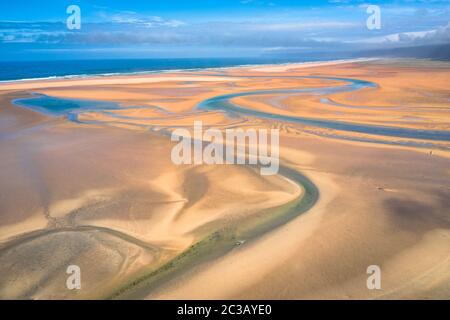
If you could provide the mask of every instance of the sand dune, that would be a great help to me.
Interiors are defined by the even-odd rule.
[[[377,61],[371,60],[222,69],[219,77],[214,70],[150,75],[0,83],[0,298],[69,299],[89,298],[206,299],[373,299],[411,298],[448,299],[450,292],[448,269],[450,262],[449,170],[450,126],[448,83],[450,79],[450,67],[446,64]],[[205,126],[223,130],[230,128],[279,129],[281,170],[276,176],[260,176],[255,167],[234,165],[176,165],[172,163],[170,134],[176,127],[192,130],[193,120],[202,120]],[[52,116],[10,103],[17,98],[30,97],[30,90],[56,98],[116,101],[121,108],[79,110],[74,118]],[[336,121],[378,128],[408,129],[406,137],[324,125],[320,123]],[[66,269],[69,264],[80,265],[82,273],[83,290],[68,291],[65,285]],[[369,290],[366,286],[368,265],[380,265],[382,272],[382,290]],[[232,110],[222,104],[216,109],[201,108],[205,103],[229,94],[242,94],[227,101],[242,109]],[[349,79],[357,79],[376,85],[349,89]],[[290,116],[315,120],[308,123],[290,121]],[[414,136],[415,132],[431,134]]]

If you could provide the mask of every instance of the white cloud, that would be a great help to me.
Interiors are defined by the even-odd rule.
[[[352,22],[332,21],[318,21],[316,22],[293,22],[277,23],[257,24],[249,25],[249,30],[274,31],[289,31],[313,29],[323,29],[330,28],[328,29],[339,28],[349,28],[360,25]]]
[[[147,16],[138,14],[133,11],[120,11],[112,14],[108,14],[102,11],[99,15],[102,21],[115,23],[120,24],[127,24],[139,26],[143,26],[147,28],[162,27],[169,27],[176,28],[185,25],[186,23],[180,20],[166,19],[159,16]]]
[[[446,43],[450,43],[450,22],[445,26],[434,29],[410,32],[395,33],[378,37],[375,37],[353,41],[348,42],[355,43],[378,44],[405,45],[431,44]]]

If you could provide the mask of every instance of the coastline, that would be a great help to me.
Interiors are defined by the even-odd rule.
[[[230,70],[244,68],[252,69],[253,68],[261,69],[272,68],[282,68],[289,67],[287,68],[310,67],[324,65],[332,65],[344,63],[362,62],[383,59],[381,58],[357,58],[353,59],[324,60],[316,61],[294,62],[286,62],[262,64],[244,64],[225,67],[186,68],[180,69],[153,70],[132,72],[125,72],[82,74],[73,74],[67,75],[32,78],[9,80],[0,80],[0,91],[3,84],[7,85],[17,83],[59,81],[101,79],[106,77],[134,77],[155,75],[160,74],[205,71]]]
[[[118,288],[127,288],[138,279],[139,297],[155,299],[186,298],[300,299],[305,298],[363,298],[445,296],[448,289],[447,279],[432,268],[437,263],[445,268],[448,255],[444,250],[448,242],[448,151],[429,144],[424,148],[380,144],[420,140],[379,135],[379,141],[363,142],[357,140],[374,138],[369,133],[349,132],[292,121],[282,121],[276,117],[261,117],[260,113],[351,122],[363,125],[386,125],[414,130],[449,130],[446,81],[450,70],[423,63],[421,68],[405,63],[398,69],[394,63],[346,62],[320,64],[227,68],[219,75],[206,71],[143,76],[115,76],[91,79],[24,82],[1,92],[0,127],[0,180],[13,182],[0,184],[0,193],[5,195],[1,225],[3,244],[19,245],[3,247],[0,251],[2,281],[9,285],[0,291],[0,297],[41,298],[56,297],[72,299],[109,297]],[[264,178],[241,166],[175,166],[170,160],[171,141],[167,138],[175,127],[191,128],[194,119],[224,130],[235,127],[263,129],[276,128],[280,131],[280,164],[296,174],[306,176],[318,189],[321,195],[305,215],[303,209],[289,206],[303,199],[291,182],[280,177]],[[122,107],[115,109],[90,108],[77,114],[77,123],[66,117],[52,117],[24,108],[18,108],[11,101],[39,84],[38,93],[58,98],[111,101]],[[201,239],[207,239],[218,226],[227,230],[243,220],[259,222],[248,227],[251,240],[230,237],[225,255],[196,257],[182,254]],[[62,287],[65,263],[70,260],[85,269],[86,292],[68,292]],[[230,99],[222,102],[243,106],[254,113],[229,115],[228,110],[196,110],[199,103],[224,95]],[[383,268],[383,291],[365,290],[366,267],[375,262]],[[378,85],[347,92],[329,89],[345,85],[344,78],[361,79]],[[168,275],[156,286],[151,272],[179,256],[183,265],[168,268]],[[274,219],[259,219],[259,213],[277,211]],[[36,270],[35,261],[52,259],[51,268],[44,264]],[[432,288],[422,285],[422,275],[434,280]],[[25,283],[20,278],[34,269],[32,279]],[[284,216],[274,208],[288,208],[289,214]],[[418,254],[427,258],[411,266]],[[322,102],[323,96],[330,97],[334,105]]]

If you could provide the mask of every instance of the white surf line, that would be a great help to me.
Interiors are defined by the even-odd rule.
[[[304,62],[296,63],[278,64],[262,66],[249,69],[250,71],[263,72],[282,72],[294,69],[317,67],[334,65],[352,63],[364,62],[378,60],[381,58],[360,58],[358,59],[349,59],[326,61],[322,61]]]

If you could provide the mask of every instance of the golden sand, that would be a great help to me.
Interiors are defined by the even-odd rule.
[[[374,61],[342,61],[338,63],[232,68],[220,71],[220,76],[211,71],[78,79],[17,82],[0,84],[0,298],[68,299],[113,297],[207,299],[289,299],[448,298],[450,294],[450,175],[449,142],[384,136],[329,129],[248,115],[229,117],[223,110],[205,111],[196,108],[201,101],[223,94],[273,89],[321,88],[344,85],[343,81],[300,76],[355,78],[375,82],[377,87],[347,92],[319,95],[308,93],[252,95],[234,98],[231,102],[249,109],[281,115],[424,130],[450,130],[449,97],[450,67],[446,64]],[[280,163],[305,175],[319,189],[319,198],[312,208],[282,225],[254,237],[230,250],[217,249],[217,255],[201,255],[194,246],[218,230],[254,221],[264,222],[260,212],[274,212],[305,195],[305,188],[287,175],[261,176],[252,167],[227,165],[174,165],[169,157],[173,143],[168,135],[175,127],[191,128],[195,119],[213,128],[280,128]],[[29,96],[31,91],[58,97],[115,101],[124,108],[108,112],[92,111],[79,114],[77,124],[62,117],[52,117],[12,105],[11,99]],[[70,291],[65,287],[66,267],[71,264],[80,265],[82,272],[82,291]],[[368,290],[366,269],[369,265],[380,265],[382,272],[382,290]],[[170,261],[174,261],[163,281],[153,284]],[[176,260],[188,251],[188,260]],[[323,97],[334,103],[324,103]]]

